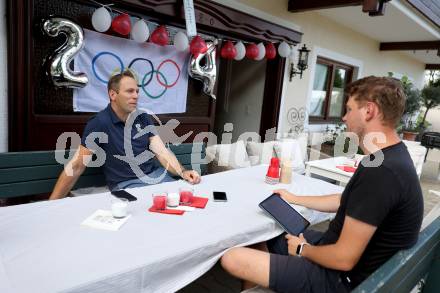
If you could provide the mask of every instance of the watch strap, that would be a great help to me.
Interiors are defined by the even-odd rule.
[[[301,257],[302,255],[303,248],[305,245],[309,245],[308,243],[304,242],[300,243],[297,247],[296,254]]]

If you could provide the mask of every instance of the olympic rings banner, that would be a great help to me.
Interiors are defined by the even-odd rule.
[[[166,46],[162,47],[151,43],[138,43],[132,40],[115,37],[84,29],[85,33],[85,46],[74,59],[74,70],[86,73],[89,79],[88,83],[84,88],[74,89],[73,106],[75,112],[97,112],[105,108],[109,102],[107,90],[107,82],[112,75],[126,69],[131,69],[137,78],[139,90],[138,108],[147,108],[156,114],[173,113],[184,113],[186,109],[186,104],[188,85],[187,67],[190,56],[188,52],[179,52],[172,46]]]

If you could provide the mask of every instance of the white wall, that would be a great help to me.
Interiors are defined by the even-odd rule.
[[[8,149],[8,111],[7,78],[7,41],[6,26],[7,28],[6,19],[6,1],[0,1],[0,14],[1,18],[0,29],[0,152],[6,152]]]

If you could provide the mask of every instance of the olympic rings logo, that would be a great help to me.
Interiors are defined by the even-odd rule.
[[[150,71],[146,72],[138,85],[149,98],[153,99],[157,99],[161,97],[165,94],[168,89],[174,87],[178,82],[181,74],[181,70],[178,64],[174,61],[170,59],[166,59],[162,61],[156,70],[153,63],[151,60],[144,58],[135,58],[129,63],[128,68],[135,76],[138,83],[140,79],[138,74],[133,68],[136,63],[138,64],[142,62],[148,65]],[[108,81],[98,74],[96,67],[98,60],[103,56],[109,56],[115,59],[120,66],[111,72],[110,75],[111,76],[117,73],[122,73],[125,69],[124,63],[121,58],[117,55],[111,52],[104,51],[95,55],[92,60],[92,69],[93,73],[98,80],[103,83],[107,85]],[[163,66],[168,63],[175,67],[177,72],[177,76],[173,82],[169,83],[164,73],[160,71]],[[152,82],[154,77],[159,85],[163,87],[163,89],[159,94],[155,95],[148,91],[148,87]]]

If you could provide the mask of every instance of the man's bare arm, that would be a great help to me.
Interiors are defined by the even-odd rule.
[[[349,216],[346,216],[340,236],[338,240],[335,244],[330,245],[316,246],[306,245],[303,247],[302,256],[322,266],[327,268],[345,271],[349,271],[356,265],[366,248],[370,240],[373,236],[377,228],[377,227],[371,225],[356,219]],[[288,239],[289,251],[296,249],[297,245],[296,241],[298,237],[288,235],[292,239]]]
[[[284,189],[278,189],[273,192],[278,194],[285,200],[290,203],[300,205],[312,209],[323,212],[336,212],[338,209],[340,204],[341,194],[334,194],[319,196],[299,196],[291,193]]]
[[[157,135],[150,138],[150,148],[156,155],[159,161],[163,167],[173,174],[179,176],[190,183],[195,184],[200,182],[200,175],[196,171],[190,170],[185,170],[183,167],[178,161],[174,154],[168,150],[163,142],[159,136]]]
[[[157,157],[162,166],[166,169],[173,174],[181,177],[184,169],[182,165],[178,161],[174,154],[168,150],[163,142],[159,136],[157,135],[150,138],[150,148]]]
[[[49,200],[64,198],[70,191],[80,176],[86,168],[86,163],[91,159],[92,151],[81,145],[80,145],[73,158],[66,164],[64,169],[60,175],[54,188]]]

